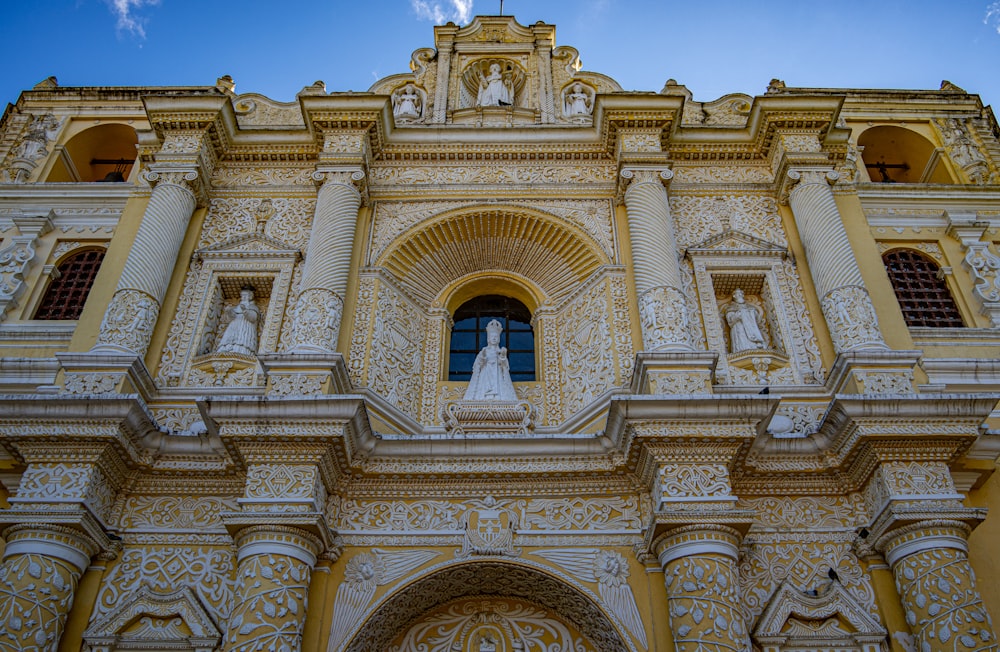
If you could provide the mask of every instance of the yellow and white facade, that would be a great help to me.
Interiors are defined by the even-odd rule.
[[[775,79],[764,94],[699,102],[673,79],[659,92],[626,92],[609,76],[582,70],[577,50],[556,44],[554,26],[494,16],[434,28],[434,46],[415,50],[407,73],[386,77],[364,93],[330,92],[318,81],[287,104],[236,89],[226,76],[213,87],[62,88],[51,79],[22,94],[0,122],[0,468],[4,549],[0,569],[0,650],[277,650],[486,652],[763,650],[996,650],[1000,596],[1000,486],[994,473],[1000,451],[1000,128],[978,97],[946,82],[935,91],[790,88]],[[516,382],[517,403],[464,402],[465,383],[448,380],[454,316],[466,302],[486,295],[514,298],[531,312],[536,380]],[[67,260],[97,250],[103,258],[76,319],[38,318],[54,286],[72,276]],[[253,355],[218,350],[243,290],[251,290],[257,329]],[[914,285],[955,313],[947,326],[900,298]],[[933,273],[916,276],[897,260],[917,260]]]

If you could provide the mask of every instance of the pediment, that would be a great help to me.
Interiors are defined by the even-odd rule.
[[[236,236],[197,251],[195,255],[203,259],[242,257],[247,256],[273,258],[298,258],[301,254],[299,250],[279,240],[260,233],[253,233]]]
[[[793,586],[786,581],[774,593],[759,620],[755,632],[756,639],[821,638],[827,640],[839,638],[884,637],[887,632],[848,591],[839,581],[832,581],[826,588],[814,595],[809,594]],[[807,623],[817,623],[813,627]]]
[[[749,234],[734,230],[726,230],[686,249],[686,254],[694,256],[741,255],[774,256],[785,256],[789,254],[786,247],[773,243]]]
[[[474,17],[468,25],[459,29],[454,36],[454,42],[458,44],[466,42],[500,44],[519,43],[533,46],[537,38],[546,36],[554,41],[554,26],[543,24],[527,27],[519,24],[513,16],[485,16],[481,15]],[[441,28],[435,29],[436,35]],[[542,34],[536,34],[540,30]]]
[[[170,593],[158,593],[145,583],[133,595],[131,600],[120,605],[93,623],[84,634],[84,643],[92,645],[114,645],[119,649],[137,648],[147,641],[187,643],[199,649],[210,649],[218,645],[222,636],[220,630],[190,587],[183,587]]]

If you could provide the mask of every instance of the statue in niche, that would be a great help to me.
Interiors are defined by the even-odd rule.
[[[502,73],[500,64],[494,63],[489,68],[490,72],[481,81],[476,103],[478,107],[497,106],[513,106],[513,88],[509,76],[505,77]]]
[[[732,301],[723,309],[723,314],[730,328],[730,353],[736,353],[748,350],[764,349],[768,345],[760,327],[762,312],[760,308],[746,302],[743,290],[737,288],[732,295]]]
[[[498,346],[503,328],[499,321],[493,319],[487,326],[487,345],[478,354],[473,366],[472,376],[463,400],[472,401],[516,402],[517,398],[510,375],[507,348]]]
[[[420,117],[422,113],[422,101],[419,93],[413,84],[408,84],[402,88],[397,90],[393,95],[393,112],[395,117],[400,118],[404,118],[415,119]]]
[[[257,325],[260,315],[260,311],[254,302],[254,292],[252,288],[246,287],[241,290],[239,304],[226,310],[232,317],[221,338],[217,349],[217,353],[231,353],[251,356],[257,353]]]
[[[565,110],[565,114],[570,117],[579,116],[589,116],[593,110],[591,93],[589,94],[582,83],[576,81],[566,95]]]

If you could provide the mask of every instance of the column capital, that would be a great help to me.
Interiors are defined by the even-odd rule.
[[[925,550],[945,548],[968,552],[967,539],[973,528],[967,522],[943,518],[923,520],[894,529],[881,535],[875,542],[875,549],[883,553],[888,563],[893,566],[899,561],[911,555]]]
[[[668,166],[658,165],[624,165],[619,172],[619,195],[623,198],[629,188],[646,183],[669,186],[669,182],[674,178],[674,174]]]
[[[663,567],[675,560],[685,556],[711,554],[724,556],[736,560],[739,554],[739,546],[744,535],[738,530],[725,525],[711,524],[696,524],[677,528],[666,532],[653,542],[652,548]]]
[[[788,205],[791,193],[795,189],[810,185],[832,186],[839,181],[841,174],[835,170],[826,167],[818,168],[790,168],[786,170],[784,175],[779,178],[778,197],[780,204]]]

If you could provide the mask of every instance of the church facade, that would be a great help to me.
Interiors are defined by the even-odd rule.
[[[609,76],[583,70],[576,49],[555,43],[555,26],[489,15],[434,28],[434,46],[414,50],[409,71],[379,80],[368,92],[330,92],[318,81],[287,104],[237,90],[228,76],[212,87],[60,87],[52,78],[23,93],[0,121],[0,610],[0,650],[276,650],[486,652],[762,650],[996,650],[1000,600],[1000,480],[994,475],[1000,448],[1000,127],[979,97],[949,83],[927,91],[794,88],[774,79],[763,94],[701,102],[671,79],[660,92],[626,92]]]

